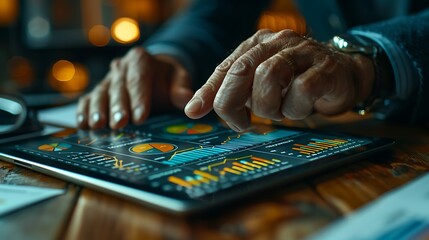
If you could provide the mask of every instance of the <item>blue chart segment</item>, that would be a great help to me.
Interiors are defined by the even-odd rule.
[[[217,155],[222,153],[229,152],[229,150],[224,149],[215,147],[201,148],[203,147],[195,149],[194,149],[187,151],[185,150],[181,152],[177,152],[167,161],[163,161],[162,163],[172,166],[187,163],[192,162],[196,160],[205,158]]]
[[[245,148],[251,147],[281,139],[286,138],[299,133],[295,131],[276,130],[268,133],[261,134],[250,132],[230,137],[224,141],[219,145],[207,147],[194,148],[183,150],[175,152],[170,159],[162,162],[163,163],[172,166],[188,163],[198,160],[237,150]]]
[[[250,132],[239,135],[234,137],[230,137],[226,140],[220,145],[217,147],[233,150],[250,147],[280,139],[285,138],[298,134],[300,132],[293,131],[279,130],[275,130],[264,134],[259,134]]]

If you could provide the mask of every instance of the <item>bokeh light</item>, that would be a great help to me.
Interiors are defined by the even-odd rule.
[[[0,26],[6,26],[11,24],[16,20],[18,11],[18,1],[16,0],[0,0]]]
[[[110,31],[106,26],[102,25],[96,25],[92,27],[91,28],[88,33],[88,38],[91,44],[92,44],[99,47],[106,46],[110,40]]]
[[[13,56],[8,62],[9,77],[18,87],[22,88],[29,87],[33,81],[35,73],[32,64],[26,58],[19,56]]]
[[[48,20],[42,17],[35,17],[28,23],[27,28],[28,32],[32,37],[37,38],[43,38],[47,37],[50,33],[50,24]]]
[[[125,16],[147,23],[159,23],[162,18],[167,16],[162,16],[168,14],[169,8],[174,7],[180,3],[187,2],[188,0],[183,1],[183,0],[179,1],[175,0],[175,1],[168,0],[166,6],[162,6],[165,1],[155,0],[110,0],[113,2],[114,6],[121,15],[121,16]]]
[[[49,84],[53,89],[62,93],[67,93],[80,92],[84,90],[88,86],[89,80],[89,74],[87,68],[81,64],[77,63],[73,63],[69,61],[63,60],[58,60],[52,67]]]
[[[71,62],[64,60],[60,60],[54,64],[52,70],[52,74],[55,79],[59,81],[70,81],[75,75],[76,71],[75,66]]]
[[[286,29],[290,29],[302,35],[306,34],[307,29],[306,28],[306,23],[303,17],[297,14],[289,14],[273,12],[264,12],[261,16],[258,25],[258,29],[269,29],[276,32]]]
[[[112,25],[111,30],[112,36],[114,40],[120,43],[125,44],[131,43],[137,41],[140,37],[140,32],[138,23],[134,20],[130,18],[118,18]]]

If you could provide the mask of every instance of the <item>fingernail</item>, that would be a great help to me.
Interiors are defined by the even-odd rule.
[[[78,114],[77,116],[77,120],[78,124],[82,124],[84,120],[84,118],[83,114]]]
[[[98,123],[99,122],[101,118],[100,113],[97,112],[92,115],[92,119],[94,123]]]
[[[141,106],[138,107],[133,110],[133,120],[135,121],[139,121],[141,118],[143,114],[143,107]]]
[[[117,123],[121,121],[123,116],[123,114],[119,111],[115,113],[114,112],[113,119],[115,123]]]
[[[231,123],[227,122],[229,123],[227,123],[229,127],[233,130],[237,132],[241,132],[242,130],[235,125]]]
[[[187,112],[199,112],[201,110],[202,106],[202,102],[200,98],[195,98],[193,99],[186,105],[185,110]]]

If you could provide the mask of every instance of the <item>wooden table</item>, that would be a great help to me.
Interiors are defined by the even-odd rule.
[[[303,122],[284,122],[295,126],[314,127],[322,127],[365,135],[374,135],[393,138],[398,141],[391,154],[383,153],[341,168],[312,177],[304,181],[291,185],[286,185],[264,194],[250,197],[218,211],[198,216],[188,217],[170,215],[152,210],[132,202],[87,188],[79,186],[4,162],[0,162],[0,184],[29,185],[67,189],[65,194],[18,211],[0,218],[0,239],[176,239],[300,239],[313,233],[337,219],[352,212],[377,198],[385,192],[396,188],[429,170],[429,128],[389,124],[383,122],[367,119],[356,121],[356,116],[348,114],[327,120],[319,116],[315,116]]]

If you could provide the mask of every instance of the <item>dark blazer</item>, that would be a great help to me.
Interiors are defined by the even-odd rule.
[[[339,33],[354,29],[379,33],[399,46],[408,55],[416,74],[418,85],[413,91],[412,99],[404,100],[399,100],[389,114],[397,119],[405,119],[412,122],[429,122],[429,1],[425,0],[349,0],[345,1],[333,0],[296,0],[297,5],[305,17],[311,34],[318,40],[326,40]],[[158,44],[175,48],[186,57],[187,66],[192,74],[196,88],[205,82],[216,66],[242,41],[253,34],[260,13],[269,5],[270,1],[258,0],[195,0],[187,10],[167,23],[160,31],[149,39],[144,45],[149,46]],[[180,55],[176,54],[180,61]],[[165,55],[170,50],[166,50]]]

